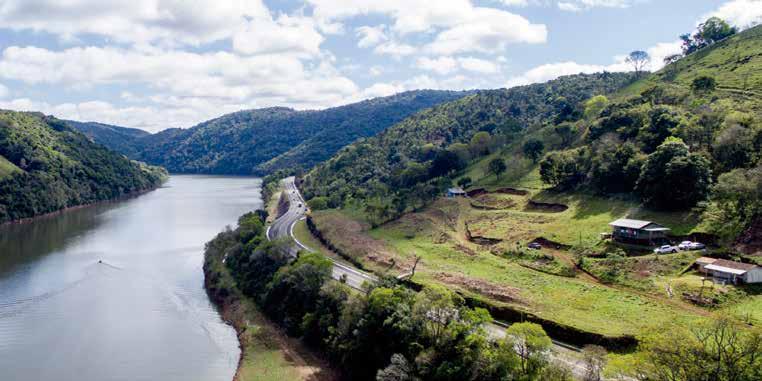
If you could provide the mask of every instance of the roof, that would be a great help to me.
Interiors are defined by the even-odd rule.
[[[658,224],[648,221],[629,219],[619,219],[614,221],[609,224],[610,226],[626,228],[641,230],[654,231],[666,231],[670,230],[670,229]]]
[[[701,257],[695,260],[697,261],[694,262],[701,264],[712,264],[718,260],[719,259],[708,257]]]
[[[709,265],[705,266],[706,269],[723,272],[739,275],[743,275],[750,270],[757,268],[757,266],[753,264],[749,264],[738,262],[721,259],[718,259],[713,263]]]
[[[449,188],[448,191],[450,193],[467,193],[461,188]]]

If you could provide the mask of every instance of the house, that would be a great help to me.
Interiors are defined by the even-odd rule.
[[[459,187],[455,187],[457,188],[449,188],[447,192],[447,197],[451,198],[454,197],[464,197],[467,195],[465,191],[461,188]]]
[[[762,267],[756,265],[732,261],[721,259],[717,259],[712,263],[704,266],[706,273],[716,279],[725,280],[729,282],[736,283],[740,282],[745,283],[762,283]]]
[[[646,221],[629,219],[619,219],[608,224],[612,227],[612,239],[617,242],[636,245],[651,246],[662,244],[667,241],[666,234],[670,229],[656,223],[650,221]]]
[[[705,267],[712,264],[718,260],[719,259],[708,257],[701,257],[697,259],[696,259],[695,263],[697,266],[699,271],[703,273],[708,273],[708,271]]]

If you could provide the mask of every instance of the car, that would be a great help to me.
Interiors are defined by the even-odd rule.
[[[538,243],[536,242],[532,242],[527,245],[527,247],[530,249],[539,250],[543,247]]]
[[[657,254],[677,253],[679,249],[675,246],[669,245],[664,245],[654,249],[654,253]]]
[[[688,250],[702,250],[706,248],[706,245],[698,242],[692,242],[689,246]]]
[[[690,241],[682,241],[678,246],[679,249],[682,250],[690,250],[690,246],[694,243]]]

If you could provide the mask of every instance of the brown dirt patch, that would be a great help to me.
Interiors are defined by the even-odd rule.
[[[543,237],[536,237],[532,242],[538,243],[544,248],[551,248],[557,250],[568,250],[572,247],[568,245],[567,245],[547,239]]]
[[[476,209],[495,210],[505,209],[512,208],[516,206],[516,202],[513,200],[504,196],[502,197],[497,195],[489,194],[484,194],[472,198],[471,206]]]
[[[488,192],[486,189],[482,188],[476,188],[478,189],[471,190],[467,192],[467,195],[470,197],[474,197],[486,194],[488,194]]]
[[[554,213],[559,213],[567,210],[568,206],[563,204],[551,203],[546,203],[529,200],[525,210],[532,211],[536,211]]]
[[[762,218],[757,218],[748,229],[745,230],[736,240],[734,244],[735,249],[745,254],[755,256],[762,256]]]
[[[388,267],[394,264],[396,268],[400,266],[394,260],[395,256],[390,248],[388,248],[385,242],[370,237],[367,233],[370,227],[367,223],[361,222],[341,215],[337,213],[323,214],[313,217],[316,224],[326,239],[332,243],[335,247],[352,258],[363,259]]]
[[[478,279],[468,278],[460,275],[448,273],[437,273],[434,278],[448,285],[459,287],[464,289],[490,298],[498,301],[512,303],[526,304],[526,301],[520,295],[520,289],[513,287],[500,285]]]

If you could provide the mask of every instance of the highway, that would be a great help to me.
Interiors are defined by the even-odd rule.
[[[272,240],[288,237],[293,241],[293,245],[289,246],[289,254],[295,257],[300,250],[312,252],[314,251],[299,241],[293,234],[293,227],[300,220],[304,218],[307,211],[307,207],[305,202],[296,186],[294,177],[289,177],[282,180],[283,189],[289,200],[289,209],[272,223],[267,231],[267,239]],[[568,368],[576,378],[583,378],[586,371],[585,365],[575,353],[581,351],[577,348],[554,340],[551,358],[556,362]],[[363,290],[363,283],[375,283],[378,279],[370,274],[361,271],[334,259],[327,258],[333,262],[332,277],[336,280],[344,282],[349,286],[358,290]],[[497,321],[489,324],[484,327],[487,334],[492,340],[499,340],[505,338],[508,324]]]
[[[293,227],[300,220],[304,218],[307,211],[307,206],[296,186],[294,177],[289,177],[282,180],[283,191],[288,198],[289,204],[288,210],[271,224],[267,231],[267,239],[272,240],[287,237],[291,239],[294,243],[288,247],[289,255],[296,257],[298,252],[301,250],[312,252],[314,251],[299,241],[293,234]],[[378,279],[372,275],[353,268],[349,265],[328,257],[333,262],[332,277],[336,280],[344,282],[349,286],[358,290],[363,290],[362,285],[366,282],[374,282]]]

